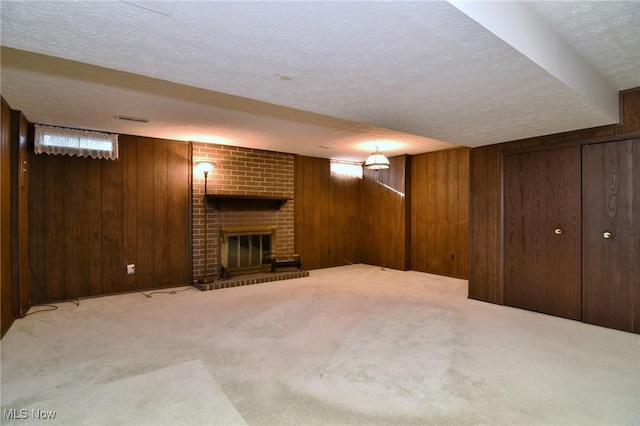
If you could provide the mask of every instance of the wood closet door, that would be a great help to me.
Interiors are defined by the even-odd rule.
[[[585,322],[601,326],[640,333],[640,139],[584,146],[583,152],[583,318]]]
[[[503,284],[504,304],[512,306],[573,319],[581,319],[581,167],[581,149],[577,146],[542,151],[505,155],[503,165],[504,240],[503,249]]]

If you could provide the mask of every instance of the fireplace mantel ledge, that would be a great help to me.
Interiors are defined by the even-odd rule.
[[[207,203],[217,210],[226,211],[242,210],[246,211],[267,210],[279,210],[288,201],[293,199],[292,197],[278,196],[246,195],[238,194],[207,194]]]

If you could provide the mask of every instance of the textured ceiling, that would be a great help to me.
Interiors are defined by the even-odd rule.
[[[205,141],[324,157],[361,160],[378,145],[388,155],[421,153],[455,145],[476,146],[607,124],[618,120],[599,100],[614,97],[619,90],[640,86],[640,2],[547,2],[513,3],[515,10],[505,10],[505,2],[481,4],[490,14],[509,22],[498,14],[516,12],[536,25],[526,37],[553,35],[564,41],[547,49],[541,41],[535,50],[517,43],[518,21],[513,20],[515,35],[495,29],[478,15],[446,2],[219,2],[193,1],[139,2],[132,1],[24,2],[1,1],[2,95],[13,108],[24,112],[29,121],[172,139]],[[579,76],[561,59],[577,57],[591,74]],[[116,114],[148,118],[148,123],[125,122],[114,118]]]
[[[624,90],[638,87],[640,78],[640,1],[619,2],[603,1],[563,1],[557,2],[541,1],[528,4],[533,11],[539,14],[551,27],[555,31],[571,44],[575,50],[579,53],[619,90]]]

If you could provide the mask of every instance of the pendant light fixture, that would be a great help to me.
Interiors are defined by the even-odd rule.
[[[364,164],[364,168],[374,170],[381,170],[389,168],[390,163],[387,157],[380,153],[380,152],[377,146],[376,149],[366,160]]]

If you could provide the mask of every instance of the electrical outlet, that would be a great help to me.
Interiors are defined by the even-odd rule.
[[[126,268],[127,268],[127,274],[130,275],[135,274],[135,264],[128,264]]]

